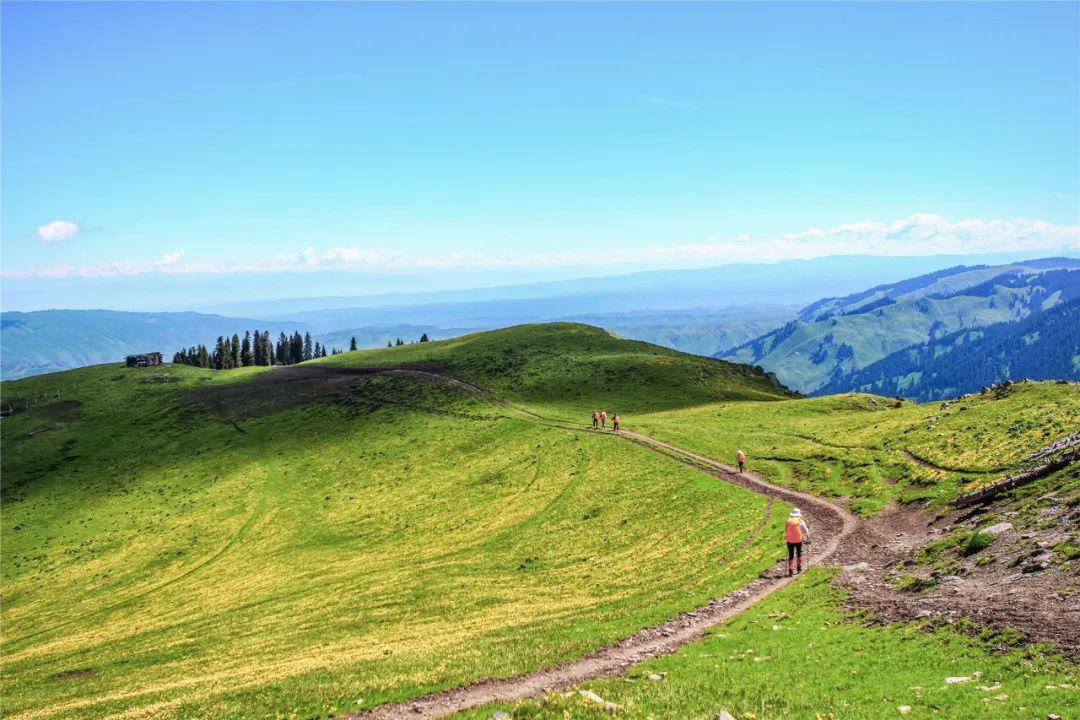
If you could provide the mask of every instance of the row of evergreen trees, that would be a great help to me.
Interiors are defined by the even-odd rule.
[[[183,349],[174,354],[172,362],[210,369],[229,369],[252,366],[289,365],[341,352],[335,347],[328,353],[326,346],[312,340],[310,331],[301,336],[297,330],[289,337],[282,331],[275,345],[269,331],[255,330],[254,335],[248,330],[242,340],[236,333],[231,337],[219,336],[212,352],[204,344]],[[357,337],[353,336],[348,350],[353,351],[358,349]],[[395,342],[388,342],[388,347],[405,345],[404,341],[398,337]],[[430,337],[424,332],[419,342],[428,342]]]
[[[272,341],[270,332],[256,330],[253,335],[249,330],[242,340],[236,333],[231,337],[219,336],[213,351],[208,350],[205,345],[193,346],[175,353],[172,362],[213,369],[229,369],[252,366],[287,365],[340,353],[336,346],[329,354],[326,347],[313,340],[309,332],[301,335],[298,331],[289,336],[281,332],[276,344]],[[350,346],[355,347],[355,337]]]

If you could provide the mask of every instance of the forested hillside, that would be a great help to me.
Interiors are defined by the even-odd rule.
[[[806,393],[837,392],[860,387],[845,380],[878,361],[923,343],[932,343],[964,330],[1017,321],[1036,316],[1080,295],[1080,262],[1067,258],[1054,258],[1004,266],[955,267],[897,283],[879,286],[847,297],[825,299],[807,306],[790,322],[736,348],[715,354],[719,358],[759,365],[777,374],[787,386]],[[924,397],[937,396],[948,389],[932,382],[924,388]]]
[[[970,393],[1003,380],[1027,378],[1037,380],[1059,379],[1080,380],[1080,299],[1072,299],[1048,311],[1034,314],[1023,320],[996,324],[977,329],[959,331],[926,343],[894,353],[858,371],[834,378],[820,389],[825,394],[852,390],[887,395],[901,395],[921,401]]]

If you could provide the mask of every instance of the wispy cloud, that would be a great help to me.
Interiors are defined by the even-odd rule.
[[[689,103],[657,96],[646,95],[639,98],[643,103],[687,110],[700,110],[699,106]]]
[[[74,222],[63,220],[56,220],[43,225],[39,226],[36,231],[38,239],[46,243],[59,243],[71,239],[79,233],[80,229],[79,225]]]
[[[410,255],[402,252],[342,245],[323,250],[310,247],[261,260],[241,263],[189,262],[181,251],[173,251],[150,263],[115,262],[94,266],[62,265],[3,271],[0,276],[9,279],[82,277],[93,278],[161,274],[221,274],[334,270],[376,270],[419,269],[428,270],[582,267],[622,264],[674,263],[717,264],[745,261],[774,261],[851,254],[886,256],[910,256],[940,254],[974,254],[1017,251],[1043,252],[1080,252],[1080,227],[1058,225],[1040,220],[995,220],[970,219],[953,222],[937,214],[916,214],[894,222],[870,221],[849,222],[827,228],[811,228],[757,240],[744,233],[707,237],[703,242],[662,244],[597,251],[535,252],[492,254],[482,253],[448,253],[440,255]]]

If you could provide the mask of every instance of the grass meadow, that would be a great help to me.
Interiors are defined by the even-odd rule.
[[[135,369],[104,365],[2,384],[3,402],[25,408],[2,421],[2,709],[7,718],[324,718],[484,678],[515,675],[577,656],[743,585],[779,558],[783,504],[767,515],[765,499],[611,436],[554,428],[429,376],[393,372],[340,377],[341,371],[419,362],[476,383],[542,414],[585,423],[594,408],[621,412],[624,424],[723,460],[744,446],[754,467],[782,484],[855,499],[855,509],[871,515],[892,500],[938,502],[981,483],[1078,423],[1080,402],[1073,386],[1022,385],[1004,399],[973,398],[950,410],[859,396],[792,400],[755,370],[616,338],[595,328],[566,324],[521,327],[446,341],[337,355],[311,365],[339,371],[333,385],[276,383],[291,370],[254,368],[216,372],[181,366]],[[1031,677],[1069,683],[1059,666],[993,656],[969,637],[904,629],[865,629],[842,618],[822,573],[737,620],[738,642],[716,636],[660,662],[668,681],[598,683],[598,690],[646,717],[669,705],[693,716],[721,696],[746,717],[804,717],[807,706],[842,717],[882,717],[892,703],[918,705],[908,686],[922,685],[933,698],[950,652],[970,660],[949,673],[982,670],[991,681],[1034,663]],[[899,683],[883,669],[857,676],[879,641],[909,666]],[[841,698],[874,699],[878,715],[852,715]],[[1035,680],[1002,691],[1034,708]],[[852,695],[807,688],[814,679],[852,683]],[[792,613],[793,603],[803,608],[798,622],[770,622],[770,613]],[[820,632],[832,640],[812,653],[807,646]],[[920,652],[928,657],[925,677],[917,671]],[[807,682],[801,693],[781,688]]]

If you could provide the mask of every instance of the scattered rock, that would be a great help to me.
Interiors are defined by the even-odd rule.
[[[511,715],[504,711],[497,711],[491,716],[491,720],[511,720]]]
[[[846,572],[859,572],[867,570],[870,568],[869,564],[865,561],[843,566],[843,570]]]
[[[1029,574],[1041,571],[1047,569],[1049,566],[1049,562],[1042,560],[1037,560],[1024,565],[1021,569],[1022,573]]]
[[[972,678],[965,676],[958,676],[954,677],[948,677],[943,681],[947,684],[957,684],[970,682]]]
[[[988,527],[981,531],[987,533],[997,536],[1013,528],[1013,524],[1009,522],[1001,522]]]
[[[594,692],[589,690],[579,690],[579,695],[589,701],[602,706],[605,711],[613,712],[618,710],[618,706],[616,703],[608,701],[603,698]]]
[[[902,715],[906,715],[912,712],[912,706],[904,705],[897,708],[898,712]]]
[[[651,681],[659,681],[663,680],[666,674],[658,674],[649,672],[646,676],[647,679]]]
[[[714,720],[736,720],[733,715],[726,711],[721,711],[715,715]]]

